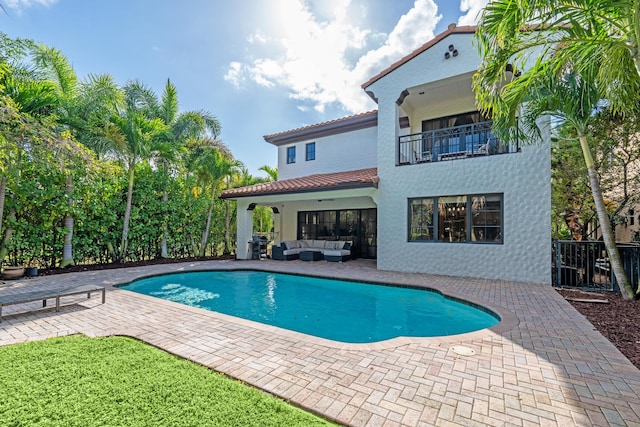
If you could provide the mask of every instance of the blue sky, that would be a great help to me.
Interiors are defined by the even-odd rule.
[[[229,2],[205,0],[0,0],[9,14],[0,14],[0,30],[11,37],[30,38],[60,50],[70,59],[77,74],[81,79],[90,74],[110,73],[120,85],[136,78],[151,87],[160,95],[168,78],[177,87],[181,111],[205,110],[217,116],[222,126],[221,138],[254,175],[264,176],[259,166],[277,166],[277,149],[264,141],[263,136],[374,109],[376,105],[363,92],[359,85],[444,30],[450,23],[473,24],[479,10],[486,4],[486,0],[239,0]]]

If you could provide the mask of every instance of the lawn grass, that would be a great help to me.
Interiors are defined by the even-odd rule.
[[[90,338],[83,336],[74,336],[0,347],[0,425],[5,426],[265,426],[321,426],[333,424],[273,397],[191,362],[179,358],[133,339],[122,337]]]

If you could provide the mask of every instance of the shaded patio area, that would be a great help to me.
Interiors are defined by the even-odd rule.
[[[50,309],[12,315],[17,311],[24,311],[24,306],[6,307],[0,326],[1,345],[80,333],[91,336],[128,335],[236,378],[342,424],[358,426],[483,425],[640,425],[640,372],[582,316],[551,287],[537,284],[378,271],[373,261],[359,260],[342,263],[258,261],[210,261],[55,275],[0,284],[0,293],[26,286],[53,287],[93,284],[107,287],[106,304],[83,298],[57,312]],[[494,309],[505,321],[490,330],[440,338],[400,338],[373,344],[350,344],[338,343],[142,295],[112,287],[146,275],[206,269],[252,269],[431,287]],[[451,349],[460,345],[476,351],[472,356],[460,355]]]

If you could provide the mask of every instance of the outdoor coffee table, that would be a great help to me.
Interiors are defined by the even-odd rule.
[[[317,261],[322,259],[322,253],[319,251],[301,251],[299,255],[299,259],[305,261]]]

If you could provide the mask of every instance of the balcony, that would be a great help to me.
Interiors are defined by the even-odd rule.
[[[398,138],[397,166],[431,162],[447,161],[473,157],[479,157],[519,152],[518,140],[515,144],[502,144],[497,137],[492,134],[492,121],[481,122],[429,131],[402,136]]]

